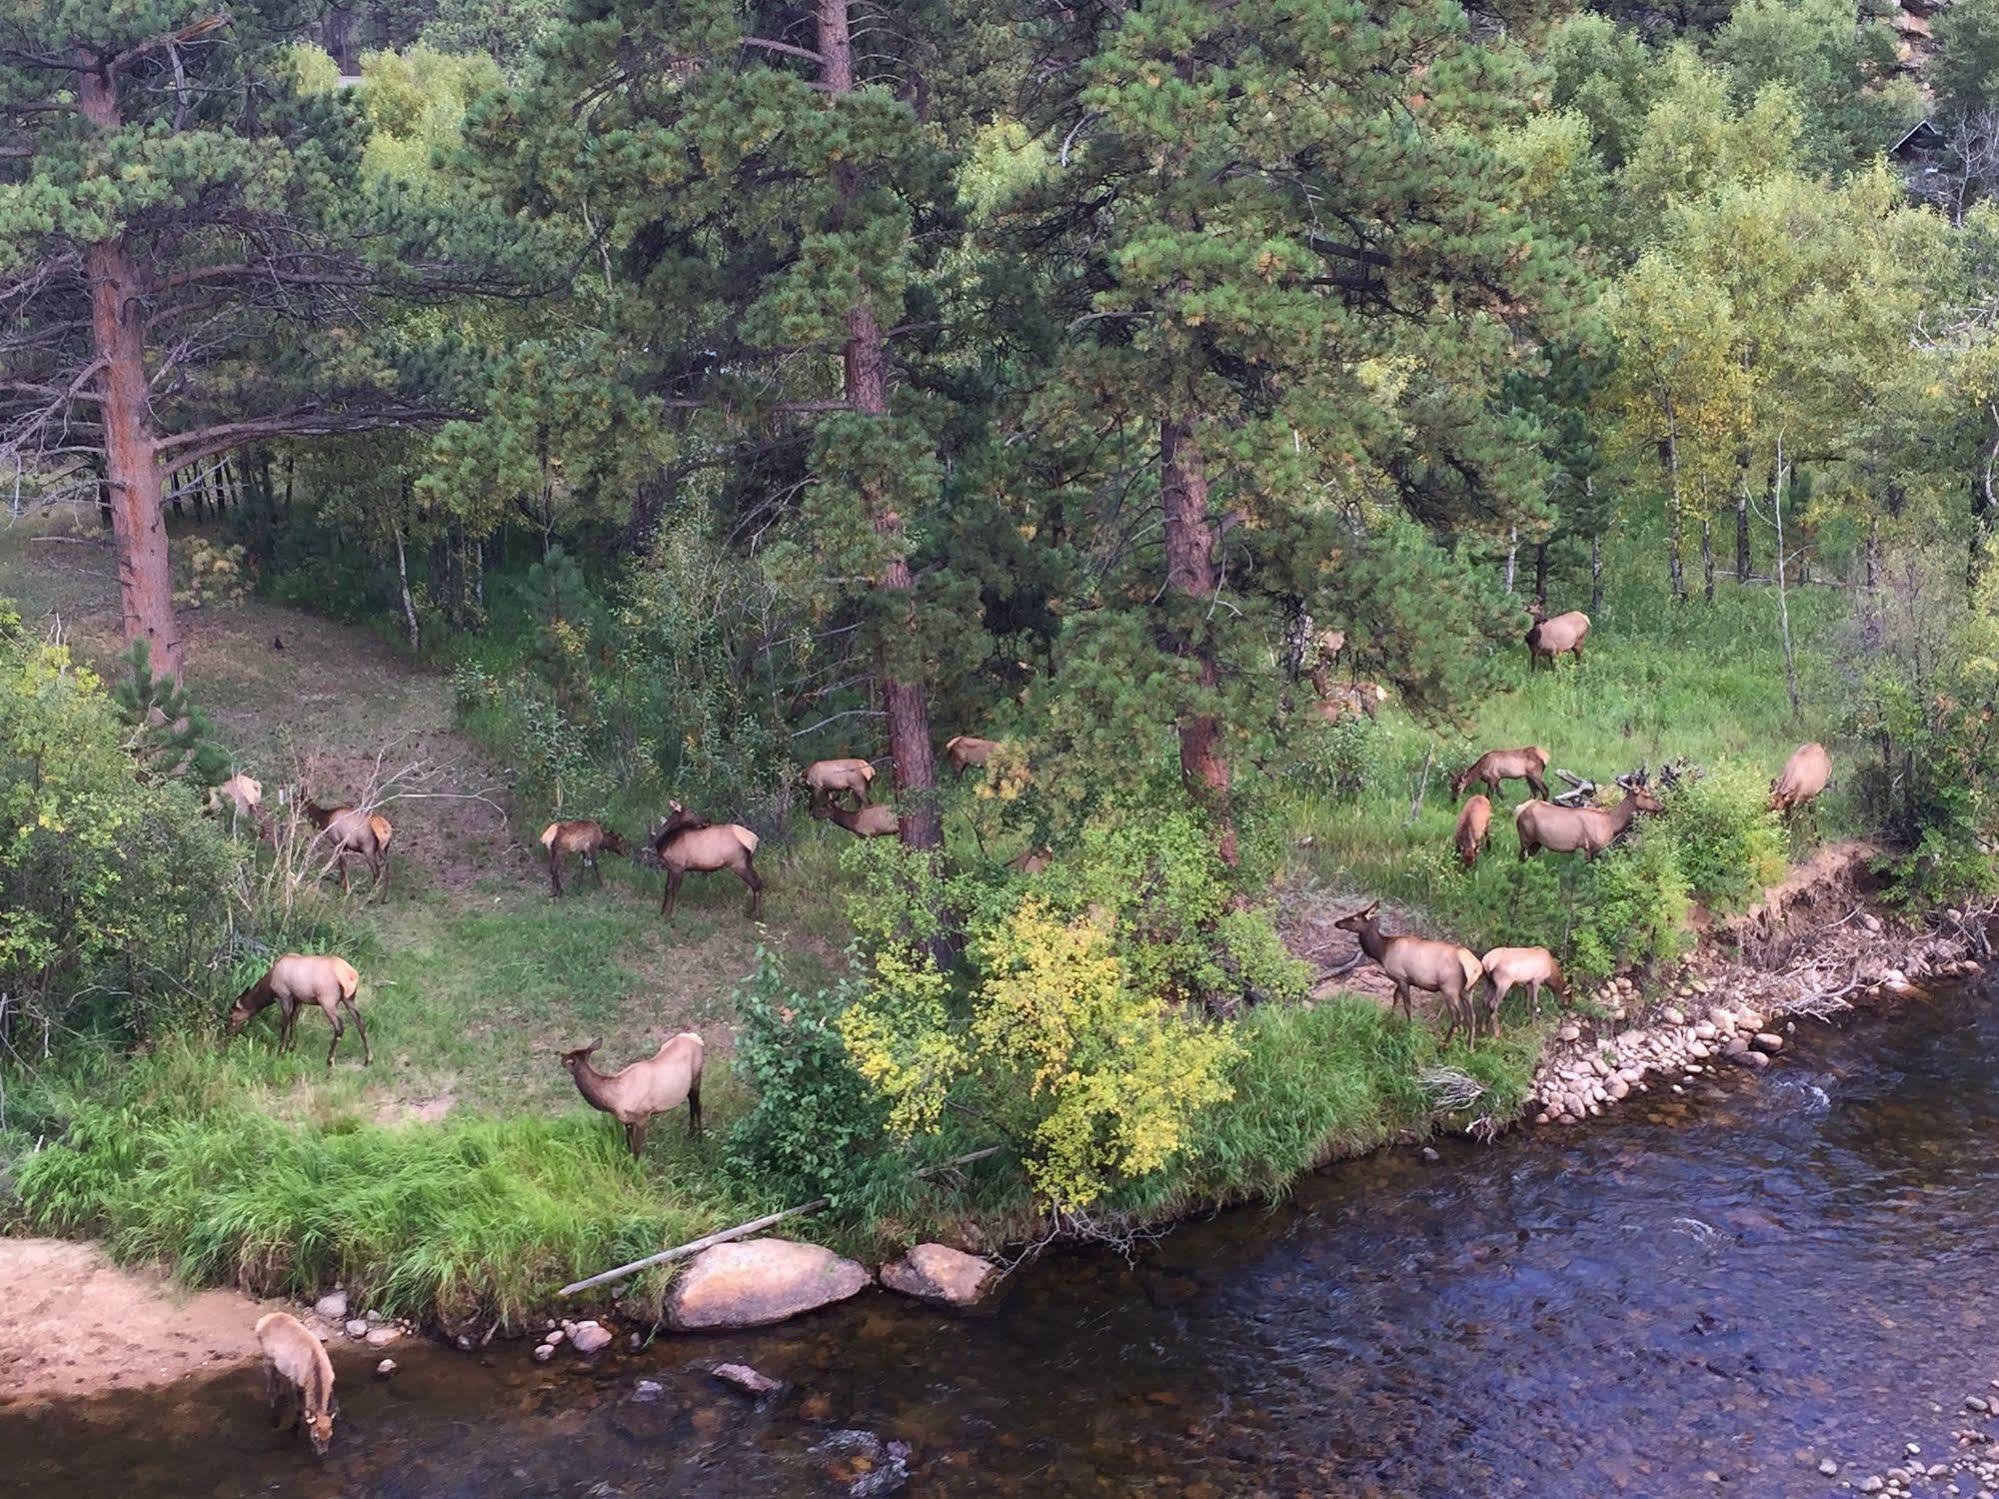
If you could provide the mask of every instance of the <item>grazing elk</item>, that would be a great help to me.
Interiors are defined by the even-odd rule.
[[[1503,782],[1509,779],[1524,779],[1536,797],[1545,798],[1547,793],[1545,776],[1550,756],[1546,749],[1536,745],[1512,749],[1490,750],[1483,753],[1451,782],[1453,797],[1461,796],[1473,782],[1482,782],[1490,795],[1498,795]]]
[[[1514,818],[1522,861],[1542,849],[1560,853],[1581,852],[1589,862],[1623,836],[1638,813],[1655,814],[1665,811],[1663,805],[1648,788],[1643,771],[1617,779],[1626,794],[1613,808],[1565,807],[1542,800],[1527,801],[1515,809]]]
[[[1419,988],[1442,995],[1448,1023],[1443,1045],[1449,1045],[1461,1021],[1475,1035],[1475,1018],[1470,1005],[1484,971],[1475,953],[1454,943],[1407,936],[1385,937],[1376,918],[1379,901],[1337,920],[1335,926],[1356,935],[1362,951],[1390,977],[1405,1018],[1413,1021],[1411,989]]]
[[[1590,628],[1590,618],[1580,611],[1571,611],[1551,617],[1545,615],[1538,606],[1530,606],[1529,614],[1535,621],[1525,637],[1529,655],[1530,675],[1540,660],[1545,659],[1553,671],[1560,655],[1572,653],[1579,665],[1584,660],[1583,643]]]
[[[1829,756],[1822,744],[1815,741],[1800,746],[1788,759],[1780,774],[1772,783],[1770,808],[1788,816],[1815,800],[1825,789],[1831,778],[1832,768]]]
[[[1337,723],[1347,716],[1365,716],[1371,721],[1376,720],[1380,704],[1386,701],[1388,694],[1385,688],[1373,681],[1361,681],[1348,684],[1333,684],[1330,689],[1320,688],[1321,696],[1314,706],[1314,712],[1327,723]]]
[[[255,779],[238,772],[210,790],[207,809],[213,815],[220,815],[227,808],[232,830],[246,819],[261,829],[264,819],[262,808],[263,788]]]
[[[1488,986],[1486,1009],[1491,1018],[1492,1034],[1497,1035],[1501,1006],[1513,989],[1523,985],[1527,988],[1533,1017],[1538,1018],[1540,993],[1543,987],[1549,988],[1564,1005],[1568,1002],[1568,988],[1562,969],[1552,953],[1541,947],[1501,947],[1487,952],[1481,961]]]
[[[752,862],[760,840],[754,831],[736,824],[717,825],[689,812],[678,802],[669,802],[669,816],[654,829],[649,841],[652,860],[666,871],[661,914],[670,918],[677,902],[677,893],[686,874],[732,871],[750,891],[750,918],[761,920],[763,883]]]
[[[885,804],[866,805],[855,811],[846,810],[835,804],[830,803],[814,811],[814,815],[822,820],[829,819],[858,837],[865,839],[898,835],[900,827],[898,814],[892,806]]]
[[[327,839],[336,851],[343,892],[350,891],[347,863],[349,854],[359,855],[369,867],[375,890],[385,889],[388,852],[394,829],[384,816],[351,806],[322,807],[308,797],[303,804],[304,814],[321,836]]]
[[[954,768],[957,780],[962,780],[967,769],[984,767],[993,755],[1001,746],[999,741],[967,735],[958,735],[948,740],[944,747],[945,758]]]
[[[635,1158],[641,1155],[651,1118],[688,1103],[690,1137],[699,1138],[702,1132],[700,1086],[705,1050],[700,1036],[687,1031],[668,1039],[651,1058],[633,1063],[610,1076],[596,1071],[588,1059],[602,1046],[601,1038],[561,1055],[561,1064],[570,1074],[584,1100],[594,1108],[613,1116],[624,1128],[628,1147]]]
[[[334,1416],[334,1375],[328,1355],[319,1340],[294,1317],[281,1311],[263,1315],[255,1325],[255,1334],[263,1354],[266,1394],[275,1427],[304,1428],[316,1454],[324,1457],[330,1448]],[[285,1405],[295,1403],[291,1421],[284,1420]]]
[[[543,832],[539,840],[548,853],[548,866],[553,896],[559,897],[564,893],[560,873],[562,857],[571,854],[579,855],[585,867],[592,873],[599,889],[603,884],[597,856],[601,851],[620,856],[627,856],[628,848],[621,836],[591,819],[552,822]]]
[[[1469,869],[1475,866],[1490,827],[1492,805],[1487,795],[1477,794],[1468,799],[1461,810],[1455,827],[1454,838],[1455,846],[1465,868]]]
[[[805,768],[803,776],[815,810],[824,801],[829,801],[841,793],[851,794],[857,807],[865,807],[870,801],[870,786],[876,772],[870,761],[858,758],[840,758],[817,761]]]
[[[340,1012],[343,1008],[352,1018],[363,1047],[365,1065],[371,1064],[371,1051],[364,1023],[355,1001],[359,981],[356,969],[338,956],[289,953],[277,959],[263,976],[236,998],[226,1017],[225,1036],[236,1036],[256,1014],[275,1003],[281,1011],[279,1053],[287,1051],[294,1045],[297,1017],[302,1007],[314,1004],[325,1013],[334,1032],[326,1059],[329,1069],[345,1031]]]

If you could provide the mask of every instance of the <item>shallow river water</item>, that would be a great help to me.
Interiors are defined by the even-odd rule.
[[[1999,1363],[1999,1003],[1977,990],[1798,1035],[1776,1070],[1654,1091],[1591,1128],[1527,1131],[1488,1147],[1447,1143],[1435,1164],[1399,1151],[1312,1176],[1282,1208],[1237,1210],[1179,1228],[1128,1265],[1108,1254],[1061,1254],[1024,1271],[993,1315],[958,1321],[876,1294],[797,1325],[723,1339],[670,1338],[590,1372],[530,1363],[525,1344],[496,1344],[485,1360],[412,1347],[387,1385],[345,1364],[336,1448],[324,1463],[265,1427],[255,1371],[106,1404],[0,1418],[0,1492],[113,1499],[160,1495],[544,1496],[838,1494],[865,1471],[853,1430],[909,1445],[907,1495],[1830,1495],[1897,1462],[1910,1439],[1935,1461]],[[704,1375],[721,1358],[747,1361],[792,1387],[760,1407]],[[659,1380],[663,1399],[632,1402],[638,1379]]]

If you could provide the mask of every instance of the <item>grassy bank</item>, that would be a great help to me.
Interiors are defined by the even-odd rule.
[[[122,1256],[165,1260],[187,1279],[304,1295],[337,1280],[388,1313],[521,1316],[563,1281],[789,1204],[803,1194],[731,1156],[730,1134],[753,1100],[727,1069],[738,991],[767,947],[800,990],[831,983],[844,969],[847,834],[797,819],[762,852],[770,925],[751,928],[730,878],[691,879],[671,925],[657,916],[658,877],[607,859],[602,892],[574,870],[570,898],[551,901],[534,835],[550,809],[518,794],[500,767],[516,747],[505,722],[454,716],[450,680],[412,666],[368,634],[254,600],[198,619],[192,685],[248,768],[268,776],[289,743],[305,738],[335,776],[358,774],[388,742],[439,766],[434,797],[390,805],[398,829],[391,891],[330,909],[358,966],[377,1059],[363,1070],[352,1037],[330,1071],[317,1016],[304,1017],[298,1053],[280,1058],[263,1023],[225,1049],[213,1034],[189,1033],[125,1058],[86,1041],[10,1080],[0,1130],[5,1211],[36,1230],[101,1236]],[[1468,876],[1450,859],[1448,774],[1480,747],[1542,742],[1560,765],[1598,778],[1679,756],[1760,782],[1823,720],[1791,721],[1764,591],[1727,588],[1715,603],[1664,613],[1638,589],[1612,595],[1583,668],[1527,677],[1523,662],[1462,737],[1412,722],[1393,708],[1337,751],[1359,760],[1361,789],[1335,796],[1307,754],[1283,795],[1291,865],[1277,899],[1287,907],[1346,890],[1388,895],[1416,908],[1427,929],[1471,942],[1559,940],[1614,876],[1512,860],[1511,827],[1495,826],[1492,856]],[[1280,1193],[1309,1166],[1409,1135],[1509,1116],[1528,1090],[1542,1033],[1520,1024],[1496,1042],[1441,1053],[1428,1026],[1407,1027],[1371,997],[1323,993],[1313,1004],[1254,1007],[1237,1020],[1227,1099],[1202,1111],[1173,1161],[1105,1202],[1106,1219],[1166,1217],[1217,1201]],[[868,1255],[926,1236],[1027,1232],[1034,1207],[1017,1158],[1004,1154],[943,1182],[918,1182],[916,1167],[995,1141],[959,1120],[909,1151],[890,1148],[833,1209],[787,1229]],[[687,1141],[676,1119],[663,1120],[642,1163],[623,1155],[618,1130],[578,1101],[556,1053],[597,1036],[619,1063],[693,1028],[710,1042],[707,1139]],[[85,643],[109,642],[108,595],[84,548],[63,548],[63,570],[28,569],[0,544],[0,576],[34,586],[33,609],[64,611]],[[1800,600],[1800,635],[1822,641],[1837,601]],[[246,952],[214,973],[214,1013],[256,958]],[[636,1305],[657,1299],[661,1279],[634,1287]],[[1478,1095],[1439,1121],[1441,1099]],[[618,806],[633,831],[647,808]]]

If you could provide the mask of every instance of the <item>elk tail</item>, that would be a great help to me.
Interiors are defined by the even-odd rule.
[[[1467,948],[1458,948],[1458,955],[1460,964],[1465,976],[1468,995],[1485,978],[1483,962]]]
[[[740,825],[730,825],[730,830],[750,855],[755,853],[760,843],[759,835],[751,830]]]
[[[540,836],[539,841],[542,846],[546,848],[552,845],[557,835],[559,823],[551,823],[544,830]]]

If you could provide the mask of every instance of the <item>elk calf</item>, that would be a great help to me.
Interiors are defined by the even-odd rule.
[[[1492,1034],[1497,1035],[1501,1006],[1514,987],[1527,986],[1533,1016],[1538,1019],[1540,992],[1544,986],[1552,990],[1562,1003],[1568,1003],[1567,984],[1561,967],[1551,952],[1541,947],[1495,948],[1486,953],[1481,961],[1488,988],[1486,1007],[1491,1019]]]
[[[1779,775],[1772,783],[1770,805],[1772,810],[1788,815],[1809,804],[1823,792],[1831,779],[1832,768],[1828,753],[1820,742],[1810,742],[1799,747],[1789,758]]]
[[[323,807],[308,798],[304,804],[305,815],[319,833],[328,840],[336,852],[343,893],[350,891],[347,862],[350,853],[362,857],[370,870],[374,888],[378,891],[385,889],[388,851],[393,832],[392,826],[385,817],[350,806]]]
[[[1473,782],[1482,782],[1490,795],[1498,795],[1505,779],[1524,779],[1536,797],[1545,798],[1547,793],[1545,776],[1550,754],[1544,747],[1529,746],[1520,748],[1485,751],[1451,782],[1453,797],[1461,797]]]
[[[329,1450],[334,1418],[334,1373],[322,1344],[297,1319],[287,1313],[273,1312],[259,1318],[254,1330],[263,1353],[266,1390],[274,1427],[304,1428],[316,1453],[323,1457]],[[283,1419],[285,1405],[296,1402],[290,1422]]]
[[[359,973],[343,959],[328,955],[292,954],[281,956],[259,980],[237,997],[226,1017],[225,1036],[232,1037],[240,1032],[252,1017],[275,1002],[281,1011],[280,1054],[293,1047],[298,1011],[307,1004],[319,1006],[332,1025],[333,1035],[326,1062],[329,1069],[345,1031],[340,1012],[343,1008],[352,1019],[364,1049],[364,1066],[371,1064],[371,1051],[363,1019],[355,1003]]]
[[[585,1102],[613,1116],[624,1128],[628,1147],[635,1158],[641,1155],[651,1118],[688,1103],[690,1136],[697,1139],[701,1134],[700,1080],[706,1052],[700,1037],[688,1031],[668,1039],[652,1058],[632,1063],[611,1076],[596,1071],[588,1059],[602,1046],[601,1038],[561,1055],[561,1064],[569,1072]]]
[[[553,895],[559,897],[564,893],[560,873],[562,857],[567,854],[580,854],[584,865],[593,875],[599,889],[603,884],[597,856],[601,851],[624,857],[628,851],[623,839],[593,819],[552,822],[543,832],[539,840],[548,853],[549,874]]]
[[[1478,793],[1466,801],[1457,820],[1454,835],[1455,846],[1465,868],[1469,869],[1475,866],[1489,829],[1492,812],[1492,804],[1487,796]]]

